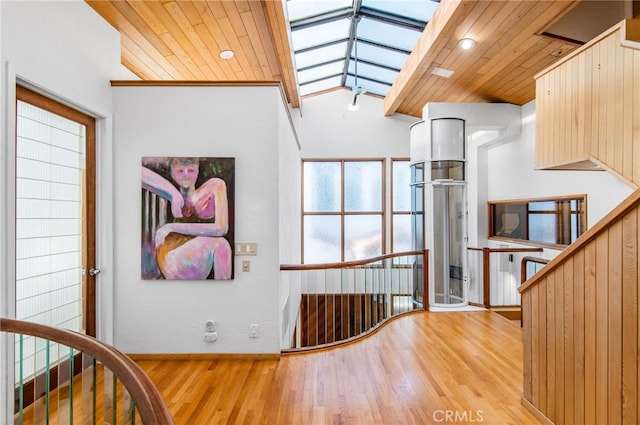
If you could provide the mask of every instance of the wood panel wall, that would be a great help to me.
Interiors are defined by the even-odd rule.
[[[589,168],[597,164],[636,186],[640,185],[640,19],[623,21],[536,76],[536,167],[566,169]]]
[[[640,370],[639,366],[640,338],[638,291],[640,286],[639,259],[640,205],[640,191],[636,191],[611,213],[521,287],[524,331],[524,371],[523,404],[557,424],[587,423],[602,424],[635,424],[640,422]]]

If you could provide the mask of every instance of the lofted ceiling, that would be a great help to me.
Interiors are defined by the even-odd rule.
[[[399,113],[421,118],[423,106],[428,102],[507,102],[521,105],[535,98],[534,75],[567,53],[579,46],[578,42],[542,34],[578,4],[579,0],[442,0],[384,100],[384,115]],[[214,0],[202,1],[180,0],[86,0],[88,4],[121,33],[122,63],[143,80],[169,80],[240,82],[281,82],[288,102],[296,109],[301,104],[283,0]],[[471,37],[477,42],[473,49],[464,51],[457,44],[462,37]],[[448,79],[431,73],[436,67],[454,71]],[[219,52],[232,49],[236,54],[231,60],[221,59]]]

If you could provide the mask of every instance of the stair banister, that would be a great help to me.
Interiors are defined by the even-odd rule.
[[[65,329],[52,327],[35,323],[5,318],[0,318],[0,330],[4,332],[28,335],[53,341],[78,350],[91,356],[108,368],[115,374],[132,397],[143,423],[155,425],[174,425],[173,420],[160,394],[153,383],[137,364],[130,358],[113,347],[103,343],[89,336]]]

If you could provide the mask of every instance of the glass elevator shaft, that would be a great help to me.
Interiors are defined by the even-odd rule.
[[[465,305],[467,301],[466,294],[466,216],[465,143],[465,120],[454,118],[440,118],[420,122],[412,126],[412,224],[414,249],[429,249],[429,298],[431,306],[458,306]]]

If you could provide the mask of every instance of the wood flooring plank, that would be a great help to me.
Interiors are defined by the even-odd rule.
[[[419,425],[444,422],[446,412],[458,415],[457,423],[530,424],[540,423],[522,405],[523,333],[518,324],[491,311],[444,313],[417,312],[389,321],[377,332],[357,342],[344,346],[309,353],[284,355],[277,359],[253,358],[183,359],[172,356],[166,360],[157,358],[137,361],[159,389],[177,425],[256,424],[339,424],[344,425],[385,424]],[[98,395],[99,406],[102,410],[101,391]],[[23,425],[33,425],[32,419]]]
[[[410,314],[390,321],[376,333],[358,343],[313,353],[286,355],[277,360],[210,360],[210,373],[203,373],[203,364],[191,361],[142,361],[138,362],[156,383],[166,399],[168,387],[178,388],[161,375],[168,370],[196,369],[188,375],[200,375],[199,392],[180,389],[181,399],[183,414],[178,418],[172,409],[177,424],[264,424],[417,424],[437,423],[439,415],[450,409],[466,416],[467,422],[535,424],[539,422],[519,403],[522,392],[522,330],[518,325],[492,312],[435,313]],[[212,405],[199,399],[220,397]]]

